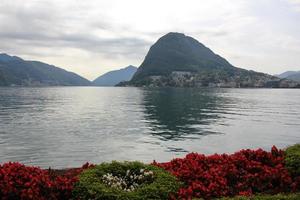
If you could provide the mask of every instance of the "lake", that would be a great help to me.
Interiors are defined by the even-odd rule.
[[[168,161],[175,157],[181,157],[190,152],[196,152],[208,154],[219,153],[231,153],[243,148],[262,148],[268,150],[274,145],[281,148],[300,142],[300,90],[292,89],[198,89],[176,88],[131,88],[97,87],[57,87],[35,88],[8,88],[2,87],[0,91],[0,162],[17,161],[30,165],[35,165],[45,168],[50,166],[54,168],[77,167],[88,161],[94,163],[115,160],[137,160],[147,162],[154,160],[161,161]]]

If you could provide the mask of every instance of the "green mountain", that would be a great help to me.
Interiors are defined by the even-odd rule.
[[[92,83],[95,86],[114,86],[122,81],[127,81],[131,80],[132,76],[133,76],[137,69],[138,68],[131,65],[129,65],[129,66],[122,69],[118,70],[111,71],[104,74],[95,79]]]
[[[133,77],[129,82],[124,82],[118,85],[123,86],[129,85],[136,86],[151,86],[158,87],[162,86],[181,87],[299,87],[298,83],[287,80],[283,80],[277,77],[262,73],[247,70],[235,67],[226,60],[212,51],[208,48],[193,38],[180,33],[168,33],[162,37],[151,47],[144,60]]]
[[[63,69],[37,61],[27,61],[15,56],[11,56],[6,54],[0,54],[0,86],[87,86],[91,84],[90,81],[72,72],[69,72]]]

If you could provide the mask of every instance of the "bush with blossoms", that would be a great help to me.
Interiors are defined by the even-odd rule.
[[[184,158],[179,158],[171,160],[170,162],[160,163],[155,162],[150,165],[137,162],[121,162],[103,163],[99,165],[94,165],[86,164],[79,168],[61,170],[43,169],[12,162],[0,164],[0,199],[19,199],[23,200],[38,199],[48,199],[52,200],[65,199],[137,199],[188,199],[198,198],[209,199],[234,196],[238,195],[247,196],[255,194],[270,194],[300,192],[300,145],[295,145],[283,151],[273,147],[270,153],[261,149],[255,150],[241,150],[232,154],[216,154],[207,156],[202,154],[194,153],[187,154]]]
[[[170,195],[174,194],[174,196],[180,187],[180,182],[170,173],[159,167],[138,162],[117,162],[115,161],[111,163],[103,163],[85,171],[80,175],[78,183],[76,183],[73,194],[75,199],[93,199],[106,200],[110,199],[117,200],[121,200],[128,199],[132,200],[151,199],[168,199]]]
[[[61,171],[59,174],[57,170],[52,170],[50,169],[46,170],[36,167],[26,166],[22,164],[14,162],[10,162],[0,165],[0,199],[6,200],[15,199],[22,199],[26,200],[33,199],[47,200],[70,199],[72,198],[72,193],[74,184],[78,181],[78,175],[84,170],[93,166],[87,163],[80,168],[65,170]]]
[[[285,166],[284,157],[284,152],[278,149],[274,146],[270,152],[267,152],[261,149],[255,150],[242,150],[230,155],[224,154],[220,155],[218,154],[207,156],[196,153],[190,153],[184,158],[180,158],[164,163],[152,163],[155,165],[163,168],[170,172],[181,181],[184,182],[184,186],[180,188],[176,198],[183,199],[190,199],[193,197],[208,199],[226,196],[242,195],[247,196],[257,193],[268,193],[272,194],[286,192],[295,192],[300,191],[300,182],[299,177],[292,177]]]

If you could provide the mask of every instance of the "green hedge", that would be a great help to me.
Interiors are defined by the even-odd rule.
[[[160,168],[151,165],[147,165],[139,162],[117,162],[115,161],[111,163],[103,163],[85,171],[80,175],[79,180],[74,189],[73,195],[75,199],[115,200],[139,200],[154,199],[158,200],[162,199],[168,199],[170,195],[177,192],[180,186],[180,184],[175,177],[168,172]],[[152,181],[148,183],[143,184],[139,187],[133,191],[128,192],[114,187],[111,187],[103,183],[101,179],[104,175],[109,173],[115,176],[121,177],[126,175],[127,170],[136,171],[140,171],[140,169],[148,170],[153,172],[154,176]]]
[[[293,176],[300,176],[300,144],[296,144],[296,145],[291,146],[286,149],[285,152],[285,164],[287,168]]]

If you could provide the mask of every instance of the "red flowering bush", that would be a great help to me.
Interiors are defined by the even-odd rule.
[[[192,153],[188,154],[185,158],[178,158],[166,163],[154,163],[152,164],[163,168],[175,175],[184,184],[173,199],[187,199],[198,198],[211,199],[216,197],[241,195],[246,196],[258,193],[263,193],[272,194],[288,192],[300,192],[300,177],[297,170],[299,154],[297,145],[297,152],[284,152],[273,147],[270,153],[261,149],[255,150],[242,150],[231,155],[225,154],[217,154],[206,156],[202,154]],[[48,199],[52,200],[61,199],[71,199],[75,183],[78,182],[78,176],[83,170],[94,166],[87,163],[80,168],[76,168],[63,170],[44,170],[37,167],[24,166],[23,164],[10,162],[0,165],[0,199],[8,200],[13,199],[27,200],[34,199]],[[291,168],[291,173],[287,170]]]
[[[25,167],[24,165],[17,163],[4,163],[0,168],[0,195],[2,199],[46,199],[44,192],[49,191],[52,186],[52,182],[50,181],[49,177],[46,172],[38,168],[34,167]]]
[[[245,195],[251,195],[255,193],[273,193],[299,191],[299,178],[295,177],[293,180],[288,171],[284,166],[284,156],[283,151],[279,150],[274,146],[270,152],[266,152],[261,149],[255,150],[242,150],[230,155],[225,154],[219,155],[218,154],[207,156],[201,154],[193,153],[188,154],[185,158],[181,159],[178,158],[166,163],[158,163],[154,162],[153,164],[161,167],[169,171],[177,177],[181,181],[185,183],[185,186],[180,189],[178,193],[178,198],[183,199],[190,199],[193,197],[199,197],[207,199],[224,196]]]
[[[77,177],[82,170],[92,166],[87,163],[82,168],[67,170],[60,174],[53,170],[44,170],[37,167],[31,167],[18,163],[13,163],[9,162],[2,165],[0,165],[0,195],[1,199],[22,199],[26,200],[33,199],[54,199],[70,199],[73,188],[74,183],[77,181]]]
[[[92,164],[86,163],[80,168],[73,168],[65,170],[50,170],[52,169],[47,170],[47,171],[50,176],[50,178],[53,182],[54,183],[52,187],[52,193],[55,194],[55,199],[71,199],[74,186],[75,183],[79,180],[78,177],[80,173],[84,170],[95,166]]]

